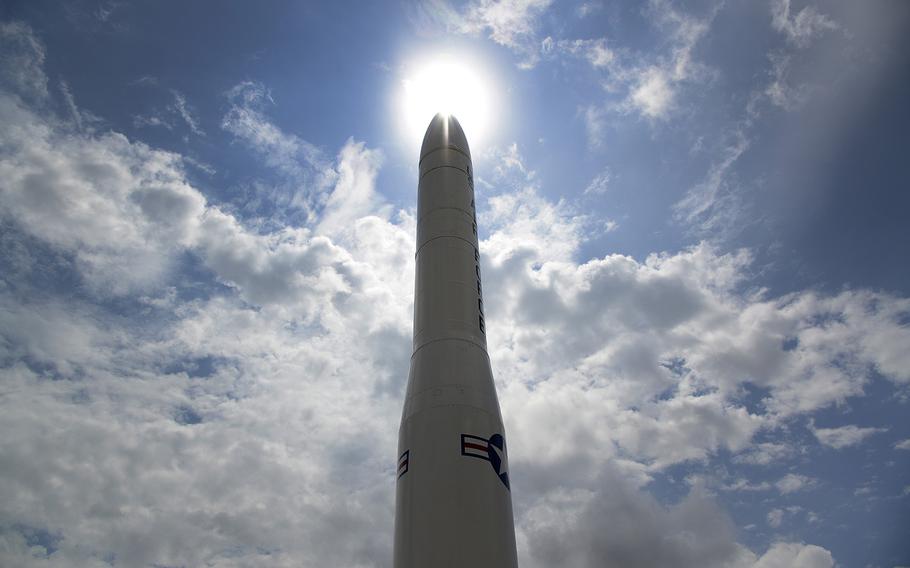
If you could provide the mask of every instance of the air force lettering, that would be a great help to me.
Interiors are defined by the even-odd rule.
[[[399,435],[394,552],[394,568],[517,568],[517,560],[505,433],[488,354],[473,187],[473,173],[467,141],[458,121],[452,116],[437,115],[429,125],[422,145],[419,164],[413,351]]]

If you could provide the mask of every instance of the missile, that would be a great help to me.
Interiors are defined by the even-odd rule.
[[[517,559],[505,433],[488,355],[475,209],[472,162],[466,136],[454,116],[437,114],[429,125],[420,150],[413,350],[399,435],[393,568],[517,568]]]

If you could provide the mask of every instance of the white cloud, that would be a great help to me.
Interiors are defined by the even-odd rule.
[[[906,450],[910,450],[910,438],[906,439],[898,442],[894,444],[895,449]]]
[[[707,68],[694,60],[693,53],[697,45],[707,33],[719,7],[715,6],[705,17],[700,18],[681,12],[666,0],[651,0],[647,12],[651,16],[653,25],[670,37],[672,44],[669,56],[649,64],[637,65],[622,72],[615,70],[613,74],[621,81],[629,83],[629,93],[624,105],[626,109],[634,110],[649,119],[666,119],[675,107],[677,92],[683,84],[697,80],[703,82],[708,80],[710,74]]]
[[[764,555],[753,564],[751,568],[833,568],[835,563],[830,551],[818,546],[799,543],[790,543],[780,542],[774,544]]]
[[[775,487],[783,494],[787,494],[811,488],[817,484],[817,480],[807,476],[799,474],[788,473],[775,483]]]
[[[779,32],[784,34],[788,41],[799,47],[808,47],[812,41],[827,31],[839,29],[839,25],[829,17],[821,13],[813,6],[806,6],[795,15],[791,15],[791,0],[772,0],[771,6],[772,20],[772,26]]]
[[[639,74],[636,86],[631,91],[629,100],[632,105],[648,118],[658,118],[666,116],[670,109],[673,102],[674,93],[671,87],[669,79],[665,70],[657,67],[652,67],[643,71]]]
[[[763,442],[752,446],[745,452],[734,457],[734,462],[738,463],[756,465],[768,465],[785,459],[793,454],[794,450],[792,445],[783,443]]]
[[[559,40],[555,41],[549,37],[545,39],[544,51],[561,53],[580,57],[584,59],[595,69],[608,68],[614,63],[616,56],[613,50],[608,47],[605,38],[593,39]]]
[[[810,424],[810,428],[819,442],[827,446],[837,449],[853,446],[859,444],[868,437],[874,434],[887,431],[887,428],[875,428],[871,427],[863,428],[854,425],[850,425],[834,428],[816,428],[814,422]]]
[[[198,121],[184,95],[176,90],[171,90],[175,100],[173,104],[170,108],[180,117],[193,133],[200,136],[206,135],[199,125]]]
[[[688,190],[683,198],[678,201],[673,207],[675,218],[693,228],[700,234],[705,235],[709,234],[723,238],[730,232],[740,226],[743,212],[743,206],[739,189],[733,174],[735,164],[750,146],[750,141],[743,130],[738,129],[733,132],[732,140],[724,147],[721,158],[712,164],[703,180]]]
[[[612,180],[612,173],[610,169],[606,168],[593,178],[584,191],[584,194],[591,194],[602,195],[607,192],[609,185]]]
[[[273,193],[272,198],[277,199],[283,207],[298,208],[304,211],[310,221],[315,219],[316,211],[328,197],[328,190],[336,180],[337,174],[330,161],[318,147],[295,135],[284,131],[271,122],[264,112],[267,106],[275,103],[269,91],[262,84],[248,81],[235,85],[225,94],[232,104],[222,121],[222,127],[254,150],[267,164],[288,179],[287,196],[283,196],[278,192]]]
[[[778,528],[782,523],[785,511],[781,509],[772,509],[767,515],[767,521],[769,525],[773,528]]]
[[[579,18],[584,18],[602,9],[603,5],[599,2],[582,2],[578,7],[576,11]]]
[[[723,486],[722,489],[726,491],[768,491],[772,486],[766,482],[753,483],[744,478],[740,478]]]
[[[314,227],[333,214],[332,230],[285,227],[259,230],[209,202],[182,176],[182,158],[112,134],[76,133],[9,96],[1,96],[2,141],[0,206],[7,222],[24,235],[72,258],[84,277],[137,302],[129,319],[89,299],[21,297],[0,286],[0,362],[3,366],[1,476],[0,551],[5,564],[101,565],[108,558],[130,565],[374,565],[389,555],[395,433],[409,351],[414,220],[404,213],[386,217],[374,193],[378,154],[351,140],[334,161],[269,121],[263,109],[269,96],[263,87],[248,83],[235,91],[224,127],[290,180],[311,179],[305,188]],[[510,432],[520,547],[524,566],[633,564],[637,565],[832,566],[831,553],[812,544],[776,543],[760,558],[737,543],[730,519],[698,484],[681,503],[667,508],[640,490],[656,471],[683,461],[704,460],[725,449],[765,464],[786,454],[773,444],[750,450],[755,432],[861,393],[871,366],[892,382],[908,383],[906,298],[849,289],[831,297],[804,291],[776,299],[742,291],[752,262],[748,251],[723,254],[707,244],[637,260],[620,254],[578,261],[588,219],[568,203],[545,200],[514,147],[507,155],[517,190],[491,197],[480,218],[490,232],[481,249],[489,316],[490,351]],[[193,281],[190,295],[160,269],[153,279],[139,270],[188,251],[226,287]],[[764,402],[748,410],[741,397],[747,381],[768,392]],[[776,484],[782,492],[809,487],[814,480],[791,473]],[[25,537],[43,531],[44,545]],[[615,531],[617,515],[630,521]]]
[[[508,48],[520,57],[519,67],[526,69],[534,68],[540,58],[541,42],[538,38],[538,22],[540,15],[546,11],[553,0],[472,0],[459,11],[443,0],[427,0],[420,3],[411,20],[419,30],[431,29],[440,25],[447,30],[467,34],[477,34],[486,33],[490,39],[498,44]]]
[[[328,235],[339,236],[351,227],[356,220],[373,214],[388,218],[389,207],[383,204],[381,198],[375,193],[375,182],[377,173],[382,161],[382,153],[377,150],[367,149],[363,143],[349,139],[339,153],[336,170],[335,184],[325,204],[316,232]]]
[[[606,111],[601,107],[593,105],[583,108],[584,123],[587,135],[588,145],[592,148],[599,148],[603,146],[606,132]]]
[[[165,273],[175,252],[195,239],[206,200],[184,180],[180,156],[131,142],[123,135],[112,133],[84,137],[72,136],[52,121],[44,121],[14,98],[0,94],[0,120],[5,126],[0,137],[7,150],[0,158],[0,174],[4,179],[0,212],[34,237],[73,254],[80,271],[92,286],[120,294],[156,285]]]
[[[0,86],[4,86],[24,98],[41,100],[48,97],[47,78],[43,70],[43,64],[45,57],[45,48],[28,26],[18,22],[0,22]]]
[[[770,73],[772,81],[765,89],[764,93],[773,104],[788,111],[796,110],[803,106],[808,100],[809,90],[805,84],[795,88],[789,84],[790,56],[772,52],[769,56],[772,66]]]

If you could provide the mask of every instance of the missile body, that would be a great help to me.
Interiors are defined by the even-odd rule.
[[[517,561],[505,435],[487,351],[474,200],[472,163],[466,137],[455,117],[439,114],[430,123],[420,151],[413,353],[399,435],[394,554],[394,568],[515,568]]]

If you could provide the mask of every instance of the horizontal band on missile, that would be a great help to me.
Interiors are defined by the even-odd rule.
[[[419,226],[427,216],[434,212],[442,210],[455,210],[464,213],[466,217],[468,217],[469,221],[473,223],[474,217],[472,213],[464,209],[459,207],[444,206],[442,207],[436,207],[430,210],[426,213],[417,221],[417,225]]]
[[[458,167],[454,165],[449,165],[447,164],[434,167],[421,174],[418,181],[422,180],[425,176],[435,171],[440,169],[447,168],[455,169],[460,172],[464,173],[469,180],[469,173],[464,169]],[[471,182],[466,185],[471,185]]]
[[[471,344],[479,348],[489,360],[489,356],[486,349],[486,346],[476,341],[459,336],[446,336],[448,337],[437,338],[426,341],[415,347],[412,353],[411,359],[423,348],[428,345],[442,341],[460,341]]]
[[[451,145],[438,146],[427,152],[420,157],[418,164],[418,166],[422,163],[425,158],[430,155],[441,150],[446,150],[446,149],[455,151],[461,154],[469,161],[471,161],[471,156],[461,148],[455,145]]]
[[[461,409],[468,409],[485,414],[490,420],[501,423],[501,414],[492,412],[487,408],[475,405],[465,404],[455,404],[449,403],[423,407],[404,416],[401,423],[403,428],[405,424],[413,420],[421,414],[432,411],[438,411],[439,408],[448,407],[458,407]]]
[[[429,239],[422,244],[420,246],[415,253],[415,260],[423,248],[429,243],[436,240],[446,238],[451,238],[461,240],[467,243],[473,247],[477,246],[475,243],[464,238],[454,235],[441,235]]]

